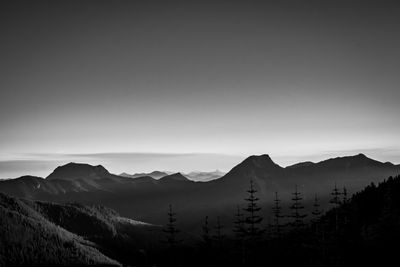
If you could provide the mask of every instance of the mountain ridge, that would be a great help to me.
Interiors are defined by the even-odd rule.
[[[392,164],[383,163],[369,158],[364,155],[358,155],[334,158],[311,164],[302,164],[294,168],[284,168],[273,162],[269,155],[265,154],[257,156],[250,156],[235,166],[221,178],[205,182],[196,182],[192,181],[180,173],[176,173],[159,180],[146,176],[133,179],[114,175],[99,179],[73,179],[65,180],[59,179],[23,178],[0,182],[0,191],[21,197],[56,202],[78,201],[84,203],[97,203],[114,209],[124,216],[158,224],[163,221],[168,203],[179,206],[178,213],[190,213],[193,220],[201,216],[201,212],[194,212],[208,206],[212,213],[225,207],[225,212],[245,198],[250,181],[253,181],[261,202],[268,203],[272,201],[274,192],[278,192],[283,200],[289,201],[296,184],[300,188],[305,198],[310,198],[316,193],[321,196],[329,196],[335,183],[341,186],[346,186],[349,192],[354,192],[373,182],[378,183],[385,177],[394,176],[400,174],[400,167]]]
[[[153,171],[149,173],[139,173],[131,174],[124,172],[120,174],[119,175],[119,176],[131,178],[136,178],[145,176],[149,176],[156,179],[159,179],[163,177],[168,175],[168,173],[167,172],[159,171]]]

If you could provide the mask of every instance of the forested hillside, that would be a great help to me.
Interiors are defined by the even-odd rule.
[[[0,193],[0,266],[68,266],[73,265],[120,266],[120,262],[126,264],[139,264],[145,260],[140,250],[159,243],[161,231],[160,227],[121,217],[114,211],[101,206],[85,206],[77,203],[65,204],[59,204],[19,199]]]
[[[39,213],[30,206],[20,200],[0,194],[0,266],[63,266],[74,265],[83,266],[87,265],[116,266],[120,266],[120,264],[104,255],[98,250],[97,245],[48,221]]]
[[[279,266],[387,266],[392,262],[397,261],[398,241],[400,237],[400,176],[390,177],[377,185],[371,184],[351,197],[346,192],[334,187],[331,193],[331,208],[324,212],[316,199],[311,212],[306,212],[301,192],[294,191],[289,213],[282,213],[282,204],[277,196],[273,210],[274,217],[269,219],[263,216],[265,207],[259,205],[258,193],[251,183],[247,191],[248,197],[243,200],[242,208],[238,208],[237,213],[232,215],[233,233],[226,226],[228,222],[213,218],[206,217],[203,222],[203,241],[197,245],[197,249],[190,249],[175,242],[170,242],[171,247],[168,254],[181,255],[171,258],[166,256],[158,263],[165,266],[173,266],[177,264],[188,264],[198,266],[263,266],[268,265]],[[167,237],[176,232],[177,224],[166,227]],[[172,240],[180,240],[178,235]]]

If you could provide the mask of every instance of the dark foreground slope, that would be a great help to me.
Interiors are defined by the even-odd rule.
[[[81,237],[66,230],[45,219],[42,215],[29,205],[20,200],[0,194],[0,266],[66,266],[71,265],[84,266],[88,265],[107,266],[119,266],[119,263],[102,254],[97,248],[96,244],[86,240]]]
[[[120,266],[120,263],[132,265],[139,264],[146,260],[142,252],[151,247],[157,247],[162,236],[161,227],[121,217],[114,211],[101,206],[86,206],[79,204],[59,204],[19,199],[0,193],[0,266]]]
[[[305,226],[304,230],[289,232],[279,238],[270,241],[271,253],[271,263],[287,265],[314,266],[389,266],[398,261],[398,252],[400,236],[400,176],[390,177],[377,185],[372,183],[356,194],[348,201],[344,202],[337,208],[331,209],[318,220]]]
[[[337,212],[339,215],[339,236],[349,240],[349,233],[355,239],[362,240],[367,247],[371,252],[395,255],[395,251],[399,248],[398,242],[400,239],[400,176],[390,177],[377,185],[373,183],[369,185],[361,191],[355,194],[349,202],[341,205]],[[324,219],[332,221],[336,213],[334,209],[328,213]]]

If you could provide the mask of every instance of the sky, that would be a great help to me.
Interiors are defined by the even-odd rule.
[[[330,157],[362,153],[379,160],[400,163],[399,123],[400,105],[400,6],[392,1],[197,1],[11,1],[0,5],[0,178],[10,178],[25,174],[46,176],[57,166],[71,161],[101,164],[114,173],[158,170],[183,171],[220,169],[226,172],[250,154],[269,154],[275,162],[283,166],[306,160],[319,161]]]

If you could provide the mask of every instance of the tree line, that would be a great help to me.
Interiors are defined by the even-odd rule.
[[[331,242],[336,237],[347,222],[347,213],[342,207],[350,203],[346,187],[340,188],[335,184],[330,195],[331,197],[329,202],[332,207],[329,211],[329,215],[322,209],[319,197],[315,195],[310,213],[305,212],[305,206],[303,202],[303,195],[296,184],[291,200],[288,213],[284,214],[283,204],[278,192],[274,193],[271,210],[272,219],[264,225],[263,213],[254,183],[251,179],[243,205],[237,205],[236,211],[233,215],[233,229],[225,229],[221,218],[217,216],[215,225],[210,225],[210,218],[207,216],[203,219],[200,250],[203,259],[212,255],[214,264],[224,264],[228,261],[234,259],[234,266],[257,266],[260,262],[263,254],[260,249],[273,245],[272,244],[285,247],[291,243],[301,246],[309,235],[320,245],[327,241]],[[173,207],[169,204],[168,221],[164,229],[165,238],[164,242],[171,252],[183,243],[179,238],[179,230],[177,226],[177,214],[173,211]]]
[[[317,194],[315,194],[312,207],[312,211],[308,214],[304,212],[305,207],[303,204],[303,196],[296,185],[291,197],[292,202],[289,208],[291,212],[285,215],[283,211],[282,201],[279,197],[279,192],[274,193],[273,205],[271,209],[272,217],[272,222],[266,226],[262,226],[263,219],[257,191],[252,180],[247,191],[249,197],[245,198],[245,207],[237,206],[236,212],[233,216],[234,220],[233,232],[238,240],[242,240],[253,241],[258,240],[265,235],[269,233],[269,238],[279,238],[284,231],[288,232],[299,231],[307,225],[305,220],[308,216],[312,216],[311,222],[314,227],[316,223],[321,223],[320,219],[325,212],[321,207],[320,200]],[[335,219],[334,228],[338,230],[342,222],[345,223],[346,219],[345,213],[340,221],[339,207],[349,201],[347,190],[345,186],[340,190],[335,183],[333,190],[332,188],[330,203],[335,214]],[[223,232],[224,226],[218,216],[214,227],[210,226],[209,221],[209,216],[205,216],[202,228],[202,236],[203,242],[208,243],[212,241],[220,241],[224,236]],[[177,215],[173,210],[172,205],[169,205],[168,216],[168,221],[163,230],[166,238],[164,242],[170,246],[174,246],[180,243],[176,236],[180,233],[177,226]],[[290,220],[284,222],[285,218]],[[215,234],[211,235],[214,229]]]

